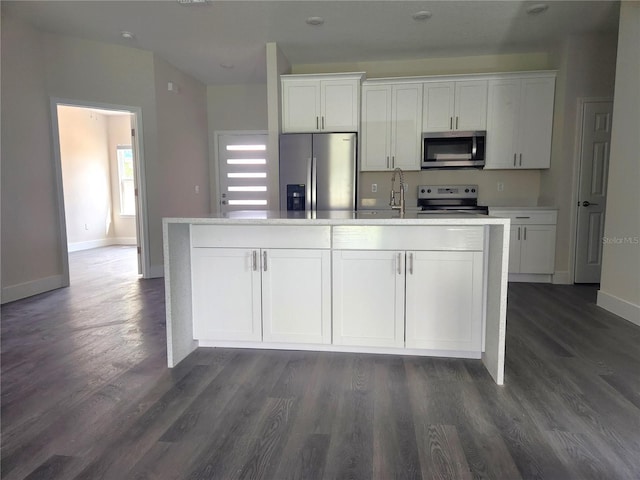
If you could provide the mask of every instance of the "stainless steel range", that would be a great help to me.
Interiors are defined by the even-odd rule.
[[[418,187],[418,205],[422,210],[417,214],[452,213],[459,213],[488,214],[488,207],[477,205],[478,193],[478,185],[422,185]]]

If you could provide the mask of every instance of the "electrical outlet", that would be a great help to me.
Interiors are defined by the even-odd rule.
[[[504,190],[504,183],[502,182],[498,182],[497,185],[497,191],[501,192],[502,191]]]
[[[378,189],[378,185],[374,183],[372,184],[371,185],[371,191],[372,193],[376,193]]]

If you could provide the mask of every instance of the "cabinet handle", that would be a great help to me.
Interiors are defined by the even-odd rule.
[[[396,155],[392,156],[391,168],[394,168],[395,166],[395,156]]]
[[[459,117],[457,115],[456,118],[456,131],[459,127],[458,126],[459,121]]]
[[[520,240],[521,238],[521,227],[518,227],[518,232],[517,236],[518,234],[517,239]]]
[[[522,166],[522,153],[520,153],[519,156],[519,166]]]
[[[252,269],[253,271],[257,271],[257,251],[253,250],[252,253]]]
[[[319,130],[319,118],[320,117],[316,116],[316,129]]]
[[[514,218],[519,219],[530,219],[530,216],[517,216]]]
[[[413,274],[413,265],[414,257],[413,253],[410,253],[409,256],[409,271],[412,276]]]
[[[390,157],[388,156],[386,157],[386,161],[387,169],[391,168],[390,167],[390,165],[389,161]]]
[[[513,158],[513,164],[515,168],[516,165],[516,159],[517,155],[515,152]]]
[[[325,128],[325,118],[326,117],[322,116],[322,130],[326,129]]]
[[[450,130],[453,130],[453,117],[450,117]]]
[[[526,242],[527,238],[527,227],[524,227],[524,236],[523,238]]]
[[[397,256],[397,272],[400,276],[402,274],[401,261],[401,253],[398,253]]]
[[[263,251],[263,269],[266,273],[267,269],[267,251]]]

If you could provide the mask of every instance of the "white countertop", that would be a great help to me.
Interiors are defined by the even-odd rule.
[[[209,224],[214,225],[232,224],[299,225],[449,225],[490,225],[509,224],[509,219],[494,217],[486,215],[465,213],[420,213],[416,211],[407,211],[404,217],[400,219],[399,212],[387,210],[365,211],[360,212],[348,211],[336,211],[302,212],[253,210],[255,211],[237,211],[226,214],[215,214],[207,216],[193,217],[180,217],[164,218],[163,223]]]

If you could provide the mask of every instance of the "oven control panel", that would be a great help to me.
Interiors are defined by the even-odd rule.
[[[478,185],[420,185],[418,188],[418,199],[478,199]]]

